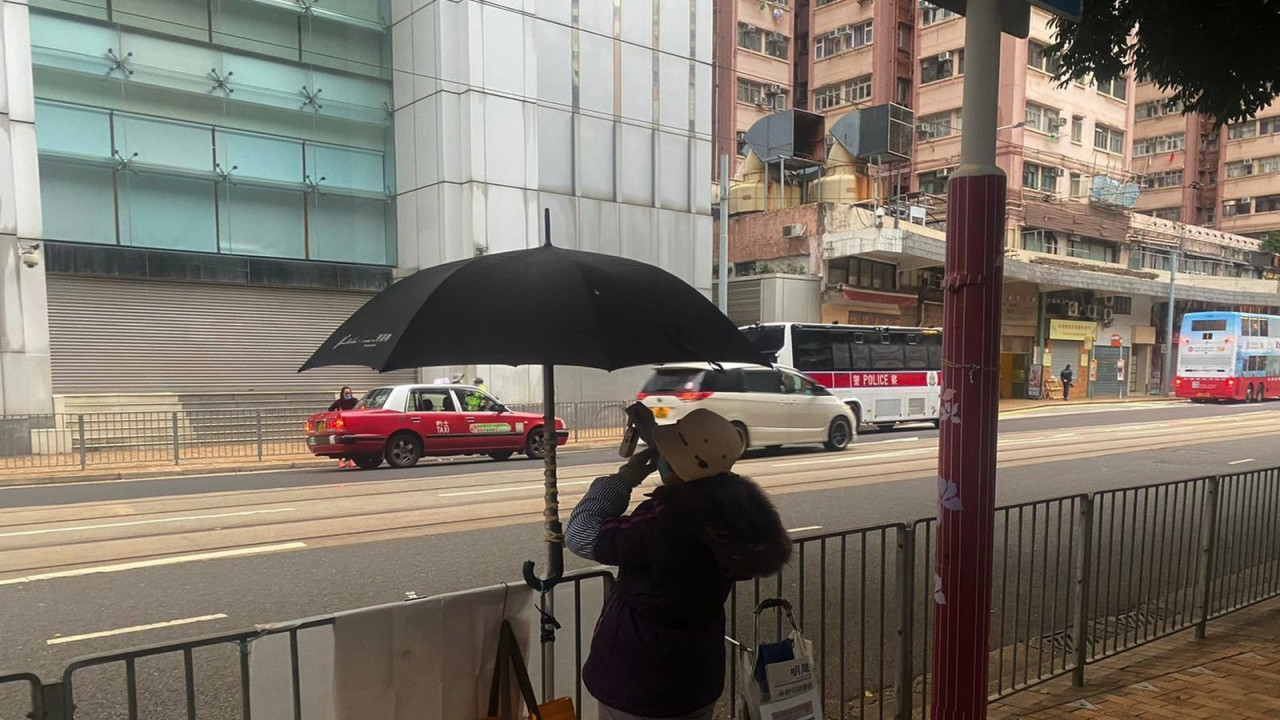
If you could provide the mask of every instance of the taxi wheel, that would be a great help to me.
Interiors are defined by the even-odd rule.
[[[418,462],[422,455],[422,441],[412,433],[403,432],[392,436],[388,441],[385,452],[385,457],[389,465],[395,468],[407,468],[415,466]]]
[[[498,452],[487,453],[489,457],[496,461],[505,461],[511,458],[514,453],[511,451],[502,451]]]
[[[371,470],[380,467],[383,462],[383,457],[380,455],[370,455],[368,456],[363,456],[355,459],[355,462],[359,468],[366,470]]]
[[[540,460],[545,459],[546,453],[546,449],[545,434],[543,428],[534,428],[527,436],[524,453],[531,459]]]

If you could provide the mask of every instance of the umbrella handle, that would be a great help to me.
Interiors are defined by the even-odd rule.
[[[531,560],[525,562],[522,569],[525,582],[530,588],[542,592],[548,591],[563,580],[563,559],[552,556],[549,560],[549,572],[547,578],[539,579],[535,571],[535,562]]]

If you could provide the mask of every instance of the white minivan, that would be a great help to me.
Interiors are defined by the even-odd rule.
[[[696,408],[707,408],[726,418],[738,428],[748,448],[771,447],[796,444],[820,444],[833,451],[844,450],[855,437],[855,418],[849,407],[817,383],[793,370],[752,365],[688,363],[663,365],[656,368],[636,398],[652,409],[658,424],[673,423]]]

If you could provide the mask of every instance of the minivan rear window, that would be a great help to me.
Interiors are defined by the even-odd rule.
[[[645,384],[641,392],[646,395],[668,395],[686,392],[742,392],[742,371],[735,369],[723,371],[705,370],[690,368],[664,368],[656,371]]]

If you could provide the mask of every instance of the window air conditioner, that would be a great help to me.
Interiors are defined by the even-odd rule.
[[[1253,198],[1245,196],[1247,197],[1242,197],[1238,199],[1238,204],[1250,204]]]
[[[936,177],[940,179],[947,178],[950,172],[950,168],[941,168],[936,171]]]
[[[789,224],[782,227],[782,236],[787,239],[803,237],[806,229],[805,224]]]
[[[1051,174],[1055,177],[1064,177],[1066,173],[1065,169],[1060,167],[1051,168],[1052,173]]]
[[[949,62],[952,58],[952,53],[949,51],[944,51],[938,54],[937,59],[940,62]]]
[[[778,84],[772,84],[767,86],[766,90],[766,94],[772,95],[776,95],[782,93],[782,87]]]
[[[1068,302],[1067,313],[1068,317],[1078,317],[1080,313],[1079,303],[1075,301]]]

